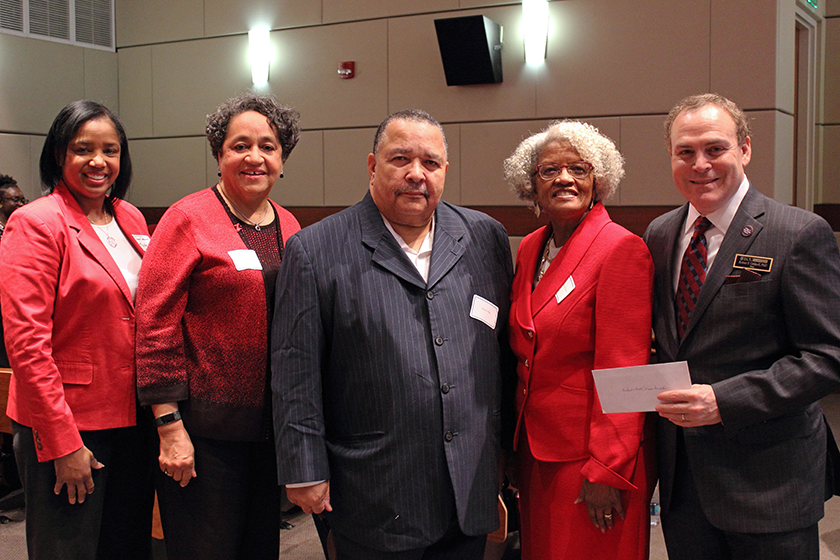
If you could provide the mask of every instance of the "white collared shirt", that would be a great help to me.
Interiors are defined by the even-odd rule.
[[[406,255],[421,275],[424,281],[428,282],[428,277],[434,236],[435,222],[435,217],[432,213],[430,230],[424,239],[418,251],[413,250],[394,229],[385,216],[382,215],[383,220],[386,227],[394,237]]]
[[[722,207],[706,216],[713,225],[705,233],[707,244],[706,272],[710,271],[728,229],[749,188],[749,181],[745,175],[736,193]],[[682,259],[691,239],[694,229],[693,227],[695,220],[702,214],[690,203],[687,214],[682,227],[682,234],[679,241],[678,260],[675,267],[673,284],[676,290],[678,284]]]

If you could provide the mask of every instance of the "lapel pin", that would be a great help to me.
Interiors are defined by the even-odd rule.
[[[741,232],[742,236],[747,237],[751,236],[754,230],[753,226],[749,225],[745,225],[742,229]]]

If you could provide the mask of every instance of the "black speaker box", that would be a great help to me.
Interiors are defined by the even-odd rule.
[[[499,83],[503,82],[501,52],[501,26],[488,18],[480,15],[434,20],[447,84],[449,86]]]

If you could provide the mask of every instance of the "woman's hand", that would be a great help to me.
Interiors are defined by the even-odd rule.
[[[59,495],[62,487],[67,485],[68,500],[70,504],[83,503],[87,495],[94,492],[94,483],[92,479],[91,469],[101,469],[104,465],[97,461],[93,454],[87,447],[83,447],[69,454],[54,460],[54,466],[56,474],[56,483],[54,489],[54,494]]]
[[[595,527],[603,533],[614,527],[613,508],[622,519],[626,518],[621,499],[620,490],[603,484],[594,483],[584,479],[578,498],[573,502],[577,504],[586,502],[587,509],[589,517]]]
[[[194,447],[182,421],[179,421],[159,427],[160,448],[159,463],[161,470],[168,476],[179,482],[181,487],[185,487],[196,474],[195,465]]]

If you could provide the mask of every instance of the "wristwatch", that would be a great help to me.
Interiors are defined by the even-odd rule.
[[[161,416],[154,419],[154,423],[156,427],[160,427],[177,421],[182,419],[180,412],[177,410],[175,411]]]

